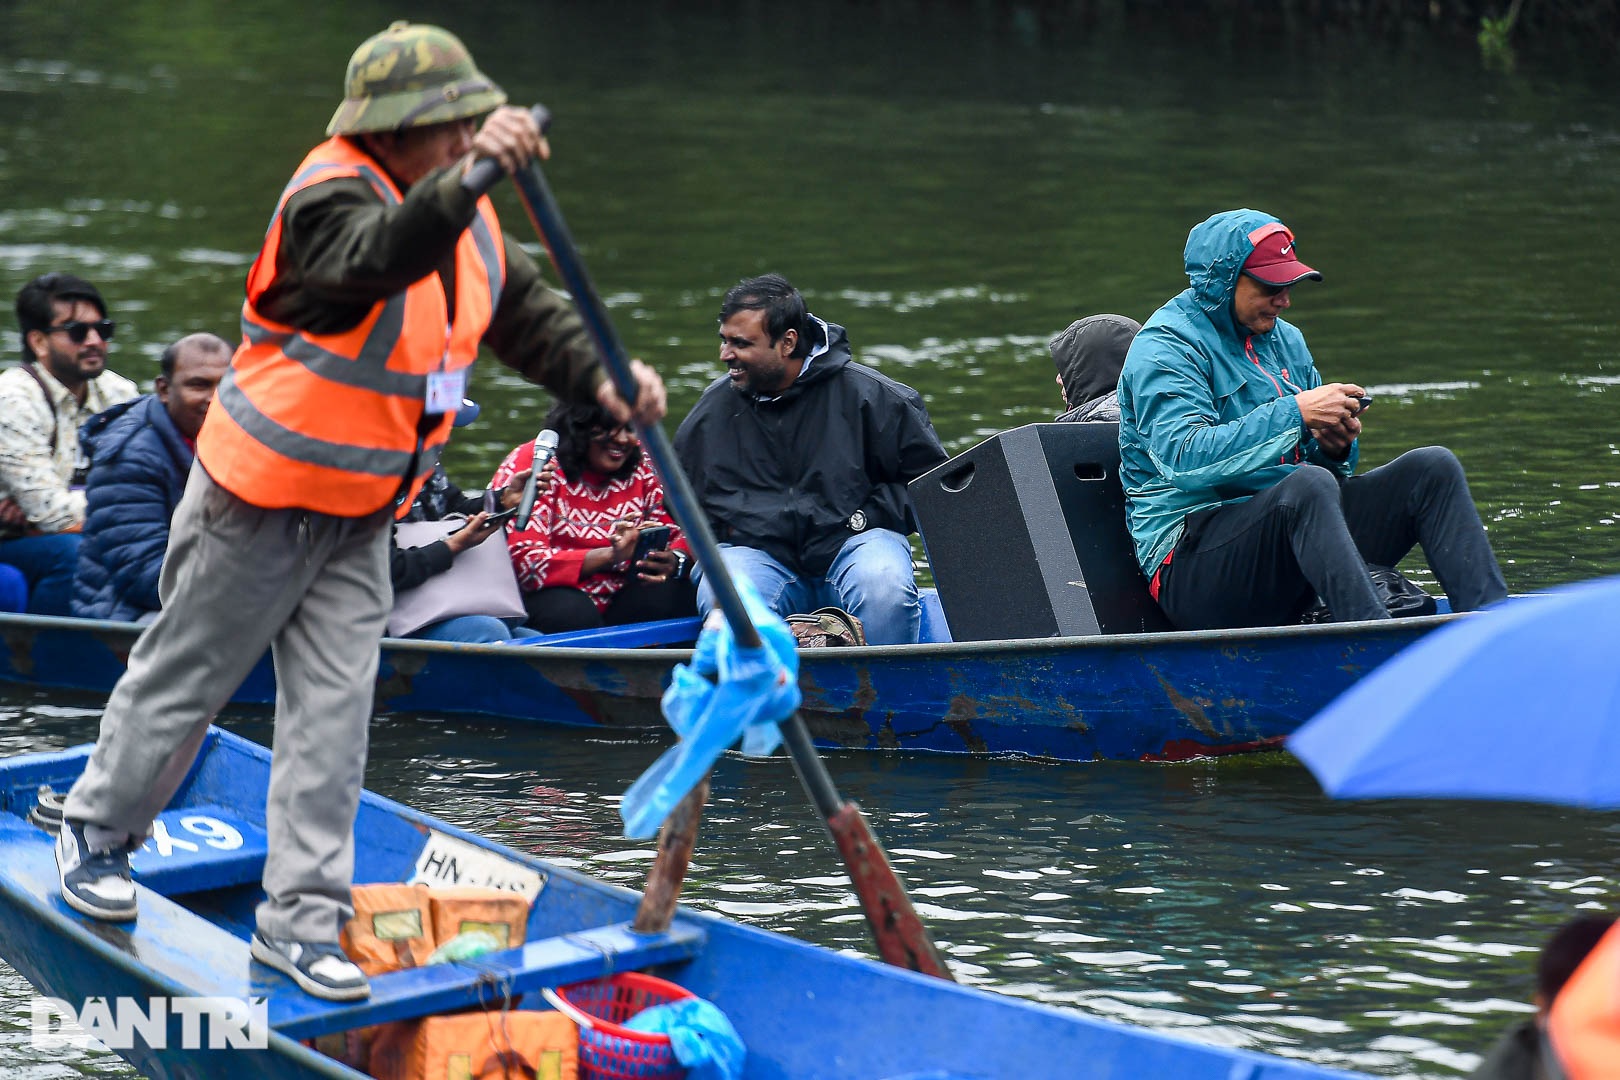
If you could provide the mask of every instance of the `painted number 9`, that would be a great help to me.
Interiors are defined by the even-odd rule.
[[[242,846],[243,838],[240,832],[231,825],[208,816],[198,815],[190,815],[180,817],[180,824],[188,832],[202,839],[209,846],[222,851],[236,850]]]

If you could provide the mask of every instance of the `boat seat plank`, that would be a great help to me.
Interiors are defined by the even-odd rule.
[[[503,998],[615,973],[693,959],[699,952],[707,936],[699,927],[678,922],[662,934],[637,934],[625,922],[527,942],[521,947],[483,956],[472,962],[436,965],[394,972],[372,978],[370,999],[353,1003],[326,1003],[297,991],[273,995],[268,1002],[270,1027],[294,1039],[304,1039],[367,1025],[412,1018],[470,1006],[497,1003]]]
[[[524,647],[553,647],[586,646],[596,648],[634,648],[689,643],[696,640],[701,629],[701,621],[696,615],[682,618],[661,620],[550,634],[538,640],[524,643]]]

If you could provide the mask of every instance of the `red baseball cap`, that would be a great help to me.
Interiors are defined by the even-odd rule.
[[[1322,274],[1297,259],[1293,232],[1279,222],[1273,222],[1254,230],[1248,237],[1255,248],[1240,270],[1263,284],[1278,287],[1291,285],[1306,279],[1322,281]]]

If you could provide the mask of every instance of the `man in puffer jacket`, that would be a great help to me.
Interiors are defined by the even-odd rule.
[[[163,351],[154,393],[117,405],[89,419],[80,430],[80,445],[92,462],[86,483],[87,509],[74,587],[73,614],[80,617],[149,623],[160,608],[158,581],[168,540],[170,519],[182,496],[194,457],[197,432],[231,359],[232,347],[214,334],[198,333],[183,338]]]
[[[1387,618],[1365,564],[1394,566],[1419,543],[1455,611],[1473,610],[1506,597],[1505,585],[1456,456],[1439,446],[1415,450],[1363,475],[1355,476],[1362,412],[1371,401],[1360,384],[1323,383],[1300,331],[1279,317],[1291,304],[1290,287],[1322,275],[1299,260],[1292,231],[1271,215],[1247,209],[1218,213],[1190,230],[1183,259],[1191,286],[1154,313],[1132,342],[1119,382],[1121,471],[1130,531],[1151,591],[1174,625],[1184,630],[1291,623],[1320,595],[1337,621]]]

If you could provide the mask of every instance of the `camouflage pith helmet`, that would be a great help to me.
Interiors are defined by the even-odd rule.
[[[328,135],[389,131],[444,122],[485,114],[508,100],[504,92],[478,70],[464,44],[451,33],[435,26],[398,21],[363,43],[352,56],[346,73],[345,98],[326,129]]]

